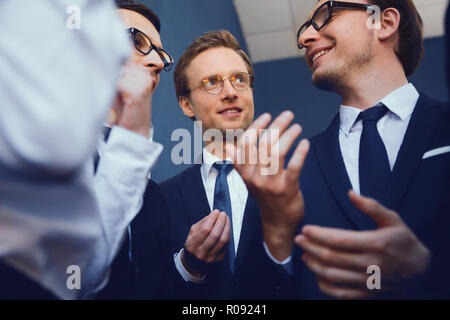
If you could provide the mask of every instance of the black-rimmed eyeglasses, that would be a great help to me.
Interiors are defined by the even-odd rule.
[[[303,33],[312,25],[316,31],[320,31],[323,27],[329,23],[333,15],[334,8],[355,9],[362,9],[366,10],[372,8],[374,5],[355,3],[335,1],[328,1],[321,5],[313,14],[312,18],[300,27],[297,33],[297,44],[299,48],[303,50],[304,46],[300,44],[300,38]]]
[[[147,35],[141,31],[135,28],[130,28],[126,30],[130,34],[133,43],[136,49],[142,54],[147,55],[153,50],[158,54],[164,64],[163,71],[170,71],[174,63],[174,60],[170,54],[164,50],[155,46]]]

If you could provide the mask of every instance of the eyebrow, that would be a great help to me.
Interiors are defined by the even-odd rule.
[[[222,78],[224,77],[220,75],[216,73],[217,74],[212,74],[202,77],[200,81],[211,77],[218,76]],[[230,74],[230,75],[234,75],[240,73],[248,73],[248,70],[243,71],[237,70],[236,71],[232,71]]]

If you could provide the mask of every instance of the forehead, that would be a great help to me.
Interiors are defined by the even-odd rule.
[[[248,72],[245,62],[240,55],[230,48],[220,47],[209,49],[201,53],[194,58],[189,65],[186,73],[189,81],[199,81],[204,78],[213,75],[227,76],[235,72]]]
[[[150,38],[154,45],[161,47],[161,41],[160,36],[153,24],[144,16],[134,11],[125,9],[118,9],[118,13],[126,30],[132,27],[138,29],[146,34]]]

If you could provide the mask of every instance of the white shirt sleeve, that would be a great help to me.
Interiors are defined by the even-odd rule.
[[[108,0],[34,0],[24,5],[19,1],[0,1],[0,96],[1,102],[0,133],[0,161],[11,167],[47,169],[51,174],[65,174],[79,167],[87,157],[91,155],[95,149],[95,140],[114,97],[120,67],[130,51],[123,28],[112,1]],[[80,29],[69,29],[67,25],[72,15],[67,13],[68,8],[75,3],[79,10],[81,21]]]
[[[98,150],[100,158],[94,180],[93,186],[108,241],[110,245],[111,254],[110,258],[111,262],[118,250],[127,227],[135,217],[141,208],[150,170],[156,162],[163,149],[162,145],[124,128],[114,126],[106,143],[101,140]]]
[[[199,284],[203,284],[206,280],[206,275],[205,275],[200,278],[198,278],[190,274],[184,267],[181,260],[181,255],[184,249],[181,249],[180,252],[174,254],[174,262],[177,269],[180,274],[186,283],[187,282],[191,282]]]
[[[35,0],[27,2],[25,7],[21,1],[0,1],[0,97],[1,103],[0,136],[0,256],[2,260],[18,269],[61,298],[68,299],[87,297],[104,279],[110,263],[109,246],[92,187],[92,163],[91,156],[106,113],[113,101],[120,67],[130,51],[116,8],[111,0],[79,0],[75,2],[80,10],[81,29],[68,29],[66,24],[70,16],[66,11],[74,2],[70,0]],[[81,288],[69,288],[67,267],[76,265],[81,271]],[[48,182],[29,178],[31,173],[40,173]],[[67,175],[72,174],[70,179],[50,179]]]

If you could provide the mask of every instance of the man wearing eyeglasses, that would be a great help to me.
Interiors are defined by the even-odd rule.
[[[312,81],[318,88],[335,92],[343,98],[339,113],[325,132],[311,139],[311,150],[303,167],[300,181],[301,191],[290,203],[304,203],[294,219],[294,214],[289,215],[280,207],[263,215],[263,221],[278,221],[279,229],[293,235],[302,226],[301,233],[294,238],[300,250],[293,257],[300,256],[305,264],[299,268],[303,298],[324,298],[323,294],[336,298],[364,298],[372,296],[383,298],[450,298],[448,277],[450,241],[450,133],[448,127],[450,115],[449,107],[418,93],[406,77],[413,74],[422,57],[422,21],[412,1],[408,0],[374,1],[319,1],[309,19],[298,31],[298,47],[305,49],[305,60],[312,72]],[[282,260],[291,253],[294,237],[271,247],[271,254]],[[368,14],[374,12],[373,4],[380,8],[379,26],[372,24]],[[254,185],[260,178],[257,174],[250,176],[242,175],[247,184]],[[269,192],[260,187],[256,193],[263,197]],[[275,232],[264,234],[267,243]]]
[[[237,136],[249,127],[254,117],[253,95],[252,90],[254,75],[252,64],[248,56],[240,47],[236,39],[227,31],[213,31],[204,34],[193,41],[181,57],[175,70],[174,79],[179,105],[186,116],[200,122],[203,129],[205,146],[200,164],[196,164],[172,178],[160,184],[161,190],[167,204],[170,232],[170,246],[173,250],[173,263],[184,280],[174,287],[175,298],[190,299],[275,299],[292,297],[290,278],[285,273],[282,265],[271,260],[264,247],[257,202],[248,193],[246,186],[225,154],[226,144],[234,144],[236,138],[233,134],[227,136],[227,131],[236,131]],[[216,138],[208,139],[208,134],[213,134]]]
[[[98,144],[98,156],[95,162],[95,173],[93,185],[99,207],[104,221],[106,234],[110,244],[111,260],[117,255],[112,266],[109,284],[97,298],[165,298],[163,281],[170,262],[169,249],[164,247],[168,241],[160,240],[167,234],[165,217],[155,212],[164,212],[163,204],[155,183],[149,180],[149,173],[163,149],[162,145],[152,141],[153,129],[151,125],[152,96],[158,85],[161,71],[169,71],[173,64],[173,58],[163,49],[159,33],[161,27],[160,20],[152,10],[137,2],[126,0],[117,0],[118,12],[124,25],[124,29],[133,47],[133,53],[121,72],[115,101],[107,119],[104,135]],[[153,259],[148,265],[142,264],[139,257],[143,253],[152,255]],[[145,190],[152,199],[143,204],[143,197]],[[145,269],[145,281],[138,274],[138,269]],[[139,295],[139,286],[145,287],[145,294]],[[137,213],[143,208],[149,208],[145,215]],[[140,227],[144,224],[148,227],[144,230]],[[152,223],[145,224],[148,218]]]

